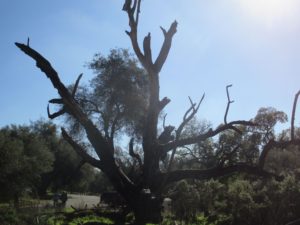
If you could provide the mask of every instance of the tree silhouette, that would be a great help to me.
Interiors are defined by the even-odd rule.
[[[158,129],[159,115],[170,101],[167,97],[161,99],[159,95],[159,74],[168,56],[171,46],[173,37],[177,31],[177,24],[175,20],[168,29],[161,28],[164,39],[157,58],[153,61],[151,47],[151,36],[150,32],[144,39],[142,49],[138,42],[138,28],[141,4],[141,0],[126,0],[123,9],[128,15],[130,30],[126,32],[130,39],[134,51],[139,61],[146,71],[149,82],[149,90],[148,105],[143,123],[142,138],[142,156],[134,151],[134,143],[131,139],[129,146],[129,152],[133,159],[139,161],[138,171],[133,179],[123,171],[116,160],[114,147],[104,134],[103,130],[96,126],[76,101],[75,94],[81,76],[77,79],[72,93],[61,81],[58,74],[47,60],[40,54],[28,45],[15,43],[22,51],[36,61],[36,65],[48,77],[59,94],[61,99],[50,100],[50,103],[59,103],[63,105],[63,109],[57,113],[49,114],[50,119],[68,113],[82,125],[89,141],[99,158],[97,159],[88,154],[85,148],[72,138],[66,130],[62,127],[62,135],[73,147],[83,160],[100,169],[105,173],[116,190],[120,193],[134,213],[138,224],[143,224],[147,222],[161,222],[161,207],[162,199],[161,195],[164,187],[174,182],[190,178],[201,180],[216,178],[238,172],[252,174],[258,176],[281,178],[264,170],[265,159],[272,148],[285,148],[290,145],[300,145],[300,140],[294,137],[294,124],[292,119],[290,140],[278,141],[272,138],[263,146],[257,165],[250,165],[242,162],[238,162],[231,165],[218,164],[211,168],[200,170],[172,170],[172,165],[177,149],[185,146],[203,142],[209,138],[214,137],[225,131],[232,130],[238,133],[243,132],[238,128],[242,126],[253,127],[259,125],[251,121],[240,120],[227,122],[227,116],[231,102],[228,85],[227,90],[228,104],[224,116],[224,123],[213,129],[188,137],[182,135],[183,128],[195,117],[204,97],[197,103],[190,100],[191,105],[187,110],[180,125],[176,128],[168,126],[159,134]],[[166,171],[160,168],[160,161],[166,154],[170,154]],[[162,142],[162,136],[170,137]],[[293,119],[296,106],[295,102],[293,113]]]

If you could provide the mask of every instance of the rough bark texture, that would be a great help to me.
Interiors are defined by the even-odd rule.
[[[183,179],[190,178],[202,180],[212,178],[216,178],[238,172],[242,172],[267,177],[272,176],[279,177],[264,171],[264,162],[270,149],[279,147],[283,148],[289,145],[300,145],[300,141],[294,138],[294,131],[292,122],[292,140],[280,143],[272,140],[267,144],[262,152],[259,162],[257,166],[242,164],[238,164],[226,167],[221,166],[205,170],[185,170],[173,171],[171,167],[173,158],[177,148],[207,140],[227,130],[232,130],[239,132],[236,126],[256,126],[251,121],[237,121],[227,122],[227,115],[230,103],[232,103],[228,94],[228,104],[224,118],[225,124],[221,125],[215,129],[211,129],[205,133],[192,137],[181,138],[181,132],[185,126],[195,115],[205,95],[198,104],[193,103],[190,98],[191,106],[187,111],[180,126],[176,130],[175,139],[165,142],[160,141],[161,134],[158,134],[158,126],[159,114],[170,101],[166,96],[161,101],[159,94],[159,74],[166,60],[171,48],[172,40],[177,30],[177,21],[173,22],[168,30],[161,28],[164,38],[163,44],[155,61],[152,60],[151,45],[151,36],[150,32],[144,39],[143,44],[143,52],[140,48],[137,35],[139,18],[141,4],[141,0],[126,0],[123,9],[127,14],[129,21],[130,31],[126,31],[131,41],[135,54],[147,72],[150,84],[150,90],[149,105],[146,118],[144,122],[143,131],[142,143],[144,158],[143,162],[138,155],[133,152],[133,147],[130,145],[130,155],[139,162],[141,170],[139,182],[135,183],[125,174],[115,160],[113,140],[101,134],[106,132],[103,132],[97,128],[80,107],[77,103],[74,97],[78,83],[80,78],[77,79],[75,87],[71,94],[60,79],[57,73],[43,56],[28,45],[16,43],[17,47],[30,57],[36,62],[36,66],[41,69],[50,80],[55,89],[57,89],[61,99],[50,100],[50,103],[56,103],[63,104],[63,110],[57,113],[52,114],[48,111],[49,118],[54,118],[64,113],[68,113],[78,120],[85,130],[87,137],[99,158],[98,160],[94,158],[68,134],[66,130],[62,128],[62,135],[82,158],[83,160],[100,169],[105,173],[115,188],[124,198],[135,214],[138,225],[148,222],[157,223],[161,222],[161,189],[166,185]],[[172,155],[167,172],[160,171],[159,163],[162,156],[168,153],[172,151]]]

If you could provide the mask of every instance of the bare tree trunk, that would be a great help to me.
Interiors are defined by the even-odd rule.
[[[17,210],[19,210],[20,206],[19,202],[20,204],[19,197],[19,193],[15,193],[14,196],[14,208]]]
[[[162,220],[161,212],[162,206],[162,199],[157,197],[152,196],[149,194],[143,193],[138,196],[138,198],[133,201],[134,206],[132,206],[135,217],[135,221],[137,225],[143,225],[147,223],[153,223],[157,224],[161,222]]]

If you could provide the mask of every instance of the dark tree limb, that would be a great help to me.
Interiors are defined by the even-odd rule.
[[[58,98],[49,100],[49,103],[55,104],[59,104],[63,106],[62,107],[58,112],[51,114],[50,112],[49,105],[48,103],[47,110],[48,118],[53,119],[58,117],[64,114],[65,113],[67,113],[67,110],[65,106],[64,105],[63,99],[56,99]],[[81,73],[78,77],[76,81],[71,95],[75,100],[75,96],[79,83],[79,82],[83,74]]]
[[[139,10],[136,9],[138,4],[139,6],[140,4],[140,0],[134,0],[134,3],[132,9],[131,6],[131,0],[125,0],[125,3],[123,7],[123,10],[127,12],[128,17],[129,21],[130,31],[126,31],[126,34],[130,37],[133,49],[137,56],[139,60],[146,69],[147,67],[147,63],[146,65],[145,57],[142,52],[140,48],[138,42],[137,33],[138,17],[139,19],[138,13],[139,15]],[[135,12],[136,14],[136,19],[134,16]]]
[[[227,117],[230,106],[230,103],[231,105],[234,101],[233,102],[230,98],[229,92],[229,88],[232,87],[232,83],[231,85],[227,85],[226,88],[227,98],[228,100],[226,109],[224,117],[224,123],[227,124]]]
[[[193,119],[198,111],[201,104],[205,96],[205,93],[204,93],[201,98],[201,99],[196,107],[196,103],[193,103],[193,102],[189,96],[189,98],[191,105],[189,109],[188,109],[184,115],[182,123],[179,126],[176,132],[176,138],[178,141],[184,128],[188,123],[189,122]]]
[[[58,92],[62,99],[62,101],[68,112],[74,116],[85,128],[88,134],[92,135],[96,135],[99,140],[104,144],[105,142],[100,132],[93,124],[84,113],[77,104],[75,100],[63,83],[61,81],[56,71],[52,67],[48,60],[47,60],[41,55],[36,51],[28,46],[19,43],[15,43],[17,47],[19,47],[24,53],[28,55],[36,61],[36,66],[42,70],[45,74],[51,81],[54,87]]]
[[[191,105],[184,115],[182,123],[181,123],[176,131],[175,142],[179,140],[182,132],[184,128],[194,117],[198,111],[199,108],[205,96],[205,94],[203,94],[203,95],[197,106],[195,102],[194,104],[190,97],[189,98]],[[177,148],[176,146],[175,146],[172,151],[172,152],[169,163],[167,169],[167,171],[170,171],[172,166]]]
[[[73,98],[75,98],[76,91],[77,91],[80,80],[82,78],[83,74],[81,73],[78,77],[75,83],[72,93]]]
[[[182,147],[186,145],[195,144],[199,142],[203,141],[207,139],[215,136],[224,131],[231,129],[235,125],[251,126],[255,126],[255,124],[250,121],[239,120],[237,121],[233,121],[229,123],[222,125],[221,125],[217,128],[215,130],[211,129],[204,133],[194,137],[191,137],[173,141],[173,142],[168,143],[163,146],[164,151],[168,152],[177,147]]]
[[[48,118],[50,119],[54,119],[66,113],[66,110],[63,108],[57,112],[56,112],[52,114],[50,113],[49,104],[47,106],[47,110]]]
[[[190,179],[205,180],[213,178],[217,178],[225,176],[231,175],[234,173],[243,173],[252,174],[258,176],[267,177],[269,178],[274,177],[279,180],[282,180],[282,177],[279,176],[268,172],[263,170],[260,168],[255,166],[251,166],[243,163],[240,163],[232,166],[222,167],[217,167],[209,169],[201,170],[182,170],[172,171],[167,174],[168,175],[164,174],[161,176],[167,176],[166,181],[166,183],[170,183],[179,181],[183,179]]]
[[[125,0],[125,2],[123,6],[122,10],[126,11],[130,11],[131,10],[131,6],[132,0]]]
[[[177,21],[174,21],[171,25],[168,31],[161,27],[162,31],[164,35],[164,41],[162,47],[156,60],[154,64],[155,66],[156,71],[159,72],[161,71],[162,67],[164,64],[169,53],[171,47],[172,41],[174,35],[177,31],[177,25],[178,25]]]
[[[169,98],[165,97],[161,100],[160,100],[159,104],[159,108],[158,111],[160,112],[164,109],[166,105],[170,103],[171,100]]]
[[[88,117],[82,110],[69,91],[61,81],[57,73],[53,68],[49,62],[39,53],[33,49],[26,45],[19,43],[15,43],[17,47],[25,53],[36,61],[36,66],[41,69],[50,80],[55,89],[57,90],[63,102],[63,104],[67,112],[73,116],[84,128],[86,132],[87,136],[95,151],[98,155],[102,162],[102,169],[108,176],[110,180],[117,190],[125,195],[124,191],[130,188],[135,189],[134,185],[130,179],[126,175],[116,163],[113,154],[113,149],[111,149],[111,146],[107,141],[102,135],[102,134]]]
[[[63,127],[62,129],[61,127],[62,135],[66,141],[70,144],[79,156],[86,162],[97,168],[102,169],[102,163],[101,161],[96,159],[89,155],[85,149],[75,141],[72,138],[66,131]]]
[[[151,43],[151,35],[149,32],[148,35],[144,38],[143,45],[144,52],[145,58],[146,61],[147,59],[147,64],[150,65],[152,65],[153,64],[152,59]]]
[[[294,132],[295,126],[294,128],[295,114],[296,111],[298,98],[300,94],[300,91],[298,91],[295,96],[293,106],[292,112],[291,123],[291,138],[293,141],[295,137],[293,136],[295,136]]]
[[[135,0],[135,3],[133,4],[137,5],[136,19],[136,23],[138,26],[139,18],[141,4],[141,0]],[[135,8],[134,9],[135,11]]]

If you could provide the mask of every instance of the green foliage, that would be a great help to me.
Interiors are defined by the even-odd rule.
[[[0,213],[0,220],[2,225],[6,225],[19,224],[20,222],[20,221],[17,215],[16,210],[8,207],[4,207],[6,208],[1,208]]]
[[[49,225],[63,225],[65,220],[65,217],[62,215],[55,215],[50,217],[47,219],[47,220],[46,224]]]
[[[300,213],[300,181],[293,175],[287,175],[284,180],[280,182],[273,180],[253,180],[245,179],[241,176],[237,176],[228,180],[219,181],[217,180],[210,180],[206,182],[182,182],[178,183],[170,195],[173,200],[173,213],[177,219],[184,221],[188,224],[236,225],[243,224],[276,224],[284,224],[296,219]]]
[[[32,131],[30,127],[22,126],[11,126],[0,129],[0,153],[1,157],[0,168],[1,173],[0,178],[0,191],[4,194],[0,196],[10,200],[14,197],[16,201],[22,193],[29,187],[32,191],[36,190],[41,178],[41,175],[51,170],[51,166],[53,161],[53,156],[44,140],[40,139],[37,134]]]
[[[95,72],[95,77],[85,86],[80,86],[76,94],[76,99],[83,109],[105,133],[108,138],[124,132],[132,136],[140,137],[142,126],[148,102],[149,93],[148,82],[145,70],[141,68],[137,60],[125,49],[112,49],[108,55],[104,57],[101,53],[96,54],[91,62],[87,66]],[[81,125],[67,114],[67,121],[70,125],[70,127],[74,134],[81,134]]]
[[[175,186],[174,190],[170,196],[173,200],[172,204],[173,210],[175,217],[181,220],[187,221],[192,220],[195,218],[197,212],[199,200],[200,198],[198,190],[193,185],[189,185],[187,181],[181,181]]]
[[[105,225],[115,224],[111,219],[103,217],[101,217],[90,215],[91,216],[79,217],[81,218],[76,218],[69,222],[68,225],[83,225],[87,223],[88,222],[97,222],[102,224]]]

